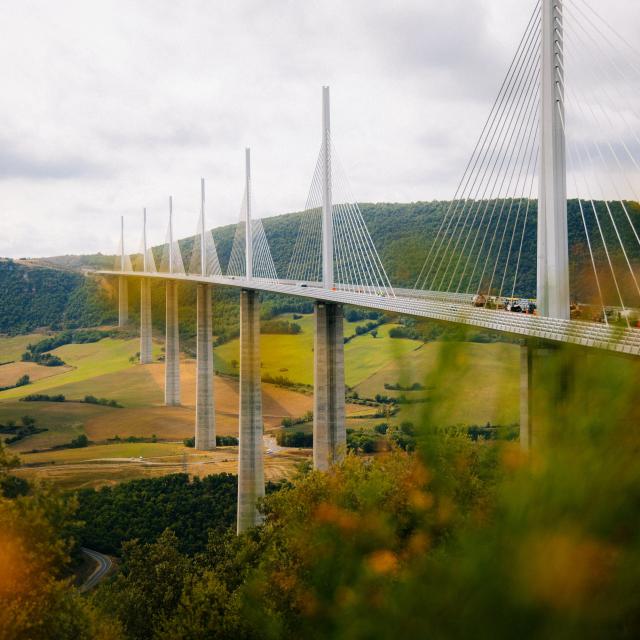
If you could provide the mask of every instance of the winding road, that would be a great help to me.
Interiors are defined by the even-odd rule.
[[[82,593],[86,592],[93,588],[102,580],[113,565],[111,558],[96,551],[81,547],[81,551],[91,559],[95,561],[98,565],[88,578],[79,588]]]

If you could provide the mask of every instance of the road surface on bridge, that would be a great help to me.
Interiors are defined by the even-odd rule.
[[[640,357],[640,329],[619,327],[592,322],[573,320],[563,320],[533,315],[474,307],[465,296],[452,297],[452,294],[409,290],[405,289],[398,291],[396,295],[374,295],[344,288],[327,289],[315,284],[296,283],[254,278],[250,280],[237,277],[188,275],[172,273],[148,273],[132,271],[96,271],[101,275],[134,277],[228,286],[302,297],[307,299],[346,304],[388,312],[472,326],[502,333],[554,342],[566,343]]]

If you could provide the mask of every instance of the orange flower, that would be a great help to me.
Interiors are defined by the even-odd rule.
[[[409,503],[414,509],[425,511],[433,507],[434,501],[434,496],[430,493],[421,491],[416,489],[411,492],[408,497]]]
[[[358,524],[358,518],[352,513],[334,505],[325,502],[320,504],[316,510],[315,517],[318,522],[323,523],[332,524],[345,531],[352,531],[356,529]]]
[[[398,559],[395,553],[390,550],[382,549],[384,550],[378,550],[372,553],[368,558],[368,565],[374,573],[381,574],[389,574],[396,573],[398,566]]]
[[[557,609],[575,609],[585,606],[608,584],[616,563],[617,553],[614,548],[596,540],[585,538],[581,533],[555,532],[530,538],[520,552],[520,575],[524,588],[530,592],[533,598]]]

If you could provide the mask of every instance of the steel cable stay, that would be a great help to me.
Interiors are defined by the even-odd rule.
[[[607,245],[605,236],[590,187],[585,172],[585,161],[580,147],[577,143],[575,146],[577,152],[576,155],[578,161],[577,165],[585,183],[587,198],[590,203],[598,229],[603,247],[609,267],[620,304],[624,312],[626,308],[609,250]],[[573,158],[572,147],[568,146],[572,158]],[[629,320],[625,313],[627,325],[629,325]]]
[[[519,273],[524,242],[529,214],[533,193],[533,188],[535,184],[535,178],[532,178],[525,213],[517,258],[511,293],[511,298],[514,299],[517,284],[517,280]],[[536,154],[536,163],[538,162],[540,153],[540,144],[538,147]],[[502,295],[502,289],[501,287],[500,298]]]
[[[584,150],[588,160],[588,164],[592,169],[592,176],[602,195],[603,201],[626,263],[640,298],[640,284],[635,273],[617,223],[601,180],[595,168],[595,162],[588,145],[583,140],[580,144]],[[581,114],[584,119],[588,119],[588,115],[582,103],[577,97],[574,91],[570,88],[569,92],[570,96],[575,103]],[[621,199],[615,183],[611,180],[614,192],[618,198],[627,216],[629,224],[633,226],[627,211]],[[592,142],[591,144],[596,150],[604,164],[604,159],[598,146]],[[597,119],[594,125],[598,126]]]
[[[236,277],[246,277],[246,228],[247,206],[247,194],[245,190],[240,212],[240,220],[236,227],[232,248],[228,262],[226,273],[227,276]]]
[[[334,149],[331,149],[331,160],[332,224],[334,236],[333,250],[334,274],[337,278],[336,286],[355,292],[360,291],[382,295],[392,295],[393,290],[357,204],[351,196],[346,175]],[[320,149],[304,211],[302,215],[294,248],[287,272],[287,279],[307,282],[319,282],[322,278],[322,174],[325,164],[325,155],[328,151],[323,144]]]
[[[479,172],[474,179],[473,187],[475,191],[470,192],[465,202],[458,221],[451,234],[442,259],[449,258],[440,284],[436,285],[437,274],[443,263],[439,265],[433,280],[429,285],[430,289],[443,289],[444,280],[451,265],[452,260],[458,255],[458,259],[447,288],[451,290],[460,262],[460,258],[464,253],[464,249],[458,254],[461,238],[465,237],[465,249],[468,236],[476,221],[478,212],[482,206],[494,177],[496,164],[514,123],[514,117],[515,111],[532,83],[531,75],[536,72],[537,53],[536,38],[531,40],[523,70],[518,68],[517,76],[505,108],[501,113],[497,126],[487,148],[481,167],[482,177]],[[452,251],[450,247],[454,237],[455,244]],[[472,223],[467,227],[470,217]],[[457,231],[462,221],[460,232]],[[462,217],[467,209],[466,216]],[[512,96],[515,89],[516,95]]]
[[[365,223],[358,205],[352,196],[347,177],[335,149],[333,153],[334,161],[336,182],[338,193],[342,195],[343,205],[346,209],[355,233],[355,238],[362,261],[362,265],[366,270],[367,277],[364,283],[378,294],[392,295],[393,291],[389,280],[376,248]]]
[[[483,269],[479,279],[476,294],[480,294],[483,283],[485,272],[490,258],[500,225],[501,219],[508,199],[508,194],[512,193],[512,181],[519,163],[520,167],[514,190],[518,192],[518,187],[531,141],[532,136],[537,132],[538,127],[533,125],[532,121],[536,121],[538,93],[537,91],[533,104],[533,108],[530,112],[525,124],[526,137],[521,138],[515,156],[515,161],[505,193],[500,195],[501,207],[494,228],[493,236],[488,250],[487,251]],[[489,223],[486,228],[485,234],[485,238],[491,226],[491,222],[497,205],[496,199]],[[482,254],[484,244],[484,240],[478,251],[478,257]],[[470,282],[473,286],[473,273]],[[491,291],[491,285],[489,285],[488,295]],[[510,210],[513,204],[513,198],[512,196]],[[520,154],[522,154],[522,158],[520,161]],[[506,223],[504,232],[506,233]]]
[[[453,199],[444,215],[434,241],[431,245],[413,289],[419,288],[421,281],[426,289],[432,267],[432,256],[434,248],[438,246],[436,257],[440,249],[438,241],[453,207],[456,206],[452,216],[456,214],[462,197],[467,191],[471,177],[475,172],[479,158],[483,156],[484,148],[496,121],[493,114],[502,110],[505,97],[508,93],[515,75],[513,70],[519,67],[520,58],[530,44],[531,38],[535,34],[540,13],[540,1],[538,1],[513,58],[488,117],[458,186]],[[426,267],[429,266],[429,271],[424,275]],[[446,228],[450,229],[451,218]],[[472,185],[470,192],[474,190]]]
[[[490,205],[494,198],[499,197],[506,176],[503,175],[502,183],[497,192],[495,190],[503,170],[506,154],[502,153],[497,155],[492,174],[500,159],[500,166],[495,178],[491,178],[493,184],[489,195],[484,194],[480,203],[484,203],[484,208],[477,226],[476,231],[471,248],[468,252],[466,260],[456,290],[458,293],[462,288],[468,267],[474,252],[476,244]],[[529,103],[521,104],[511,117],[516,118],[514,128],[509,135],[506,146],[507,150],[511,148],[514,135],[517,135],[516,141],[520,135],[522,130],[522,122],[517,128],[517,122],[531,105],[534,95],[538,92],[537,83],[531,83],[529,90],[529,94],[526,99]],[[466,237],[464,245],[460,256],[464,255],[469,237]],[[477,264],[477,258],[474,267],[474,274]],[[539,70],[534,77],[538,78]],[[476,211],[474,217],[478,216]],[[471,235],[472,225],[469,235]]]
[[[505,258],[503,274],[498,297],[501,298],[504,283],[510,262],[511,253],[520,215],[528,181],[533,181],[535,177],[533,173],[539,150],[538,134],[539,132],[539,120],[538,120],[532,140],[528,151],[529,157],[524,174],[521,191],[518,187],[520,180],[520,175],[516,184],[516,191],[520,192],[520,199],[512,197],[510,206],[500,243],[488,289],[489,295],[493,289],[493,285],[502,253],[503,246],[507,233],[515,199],[519,199],[515,220],[512,226],[511,238],[507,255]]]
[[[612,156],[629,188],[638,202],[638,195],[636,190],[628,176],[618,155],[609,138],[607,138],[606,143]],[[596,130],[600,131],[604,130],[599,119],[598,119],[590,101],[585,99],[584,94],[576,90],[572,90],[577,104],[583,109],[582,104],[586,105],[590,112],[592,117],[596,124]],[[618,186],[613,184],[618,196],[618,199],[637,242],[640,248],[640,237],[636,228],[633,224],[626,205],[624,199],[620,196]],[[618,135],[618,140],[625,150],[635,167],[640,171],[640,167],[636,159],[629,149],[625,141]],[[601,101],[596,99],[598,105],[612,130],[615,130],[615,126],[609,114],[603,105]],[[597,150],[603,164],[606,168],[606,162],[599,143],[593,143]],[[594,86],[600,87],[600,81],[596,76]],[[590,65],[588,65],[591,71],[594,68]],[[575,38],[579,41],[579,37]]]
[[[512,107],[520,100],[527,85],[526,80],[528,74],[534,72],[534,61],[536,53],[535,29],[527,43],[527,49],[524,56],[525,64],[517,66],[509,83],[498,116],[489,128],[489,135],[482,148],[482,156],[479,169],[474,175],[470,190],[464,199],[462,210],[451,218],[423,284],[426,288],[432,290],[437,289],[435,282],[443,261],[447,254],[455,255],[462,233],[457,231],[461,223],[463,232],[471,214],[482,198],[480,194],[484,183],[486,188],[485,180],[495,154],[503,144],[504,138],[507,134],[512,121],[510,117]],[[442,257],[438,260],[439,254],[448,236],[448,241]],[[451,243],[455,237],[456,243],[452,253],[450,251]],[[429,279],[435,265],[437,268],[433,278]],[[455,216],[457,220],[452,231],[451,225]]]
[[[457,256],[456,265],[451,273],[451,277],[448,289],[452,288],[455,275],[458,271],[461,259],[464,254],[471,233],[476,223],[477,217],[490,189],[492,194],[500,175],[496,173],[496,167],[501,156],[506,142],[513,133],[514,120],[518,108],[527,88],[531,86],[531,81],[527,82],[527,78],[536,73],[534,52],[531,57],[527,64],[526,75],[521,78],[518,97],[511,102],[510,109],[505,111],[506,117],[501,124],[498,144],[492,143],[490,152],[487,156],[487,163],[479,183],[476,178],[477,187],[474,194],[468,199],[471,203],[463,222],[461,232],[457,233],[457,225],[454,232],[457,237],[452,251],[446,250],[450,254],[445,272],[445,276],[451,265],[452,260]],[[442,284],[436,287],[435,280],[430,283],[429,289],[442,289]],[[463,238],[462,248],[458,249]],[[452,240],[450,238],[449,247]],[[441,268],[441,264],[436,272]]]

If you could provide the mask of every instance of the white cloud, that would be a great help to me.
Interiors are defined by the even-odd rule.
[[[534,4],[501,0],[308,0],[232,0],[171,2],[167,0],[21,1],[0,6],[3,37],[0,41],[0,68],[5,88],[0,106],[0,255],[18,256],[114,250],[120,214],[135,231],[129,237],[136,250],[142,206],[149,208],[154,241],[164,239],[168,196],[173,193],[180,235],[190,233],[195,225],[201,175],[208,179],[208,220],[216,226],[236,221],[242,195],[243,147],[253,147],[256,214],[267,215],[299,209],[304,203],[320,140],[320,87],[331,84],[334,139],[358,200],[406,201],[450,197]],[[610,1],[610,21],[632,34],[640,12],[633,2]]]

